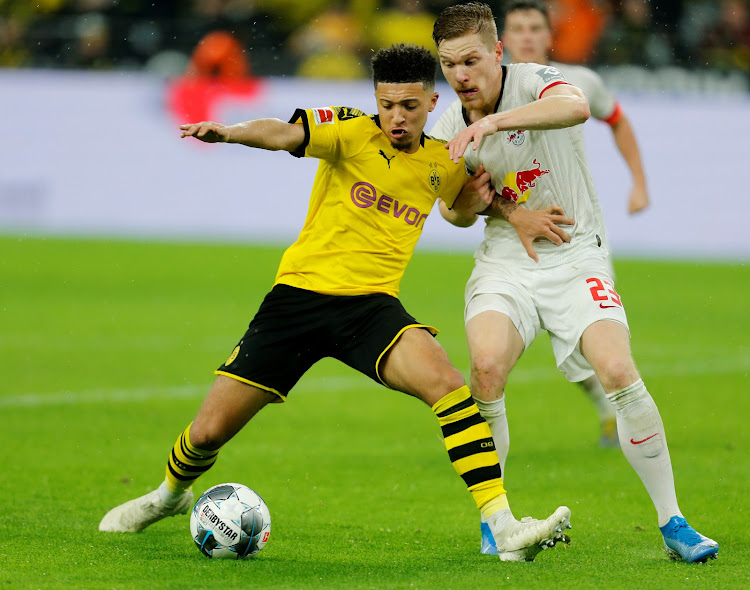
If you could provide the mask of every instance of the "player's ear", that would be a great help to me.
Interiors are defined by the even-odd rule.
[[[502,41],[498,40],[495,45],[494,49],[495,55],[495,60],[498,65],[501,63],[503,56],[503,45]]]
[[[435,108],[438,100],[439,98],[439,93],[437,92],[433,92],[433,93],[428,111],[428,112],[432,112]]]

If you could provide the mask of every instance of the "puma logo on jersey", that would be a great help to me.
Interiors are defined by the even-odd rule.
[[[380,155],[386,160],[388,164],[388,168],[390,169],[391,160],[395,158],[395,155],[389,158],[385,153],[383,150],[379,150],[379,155]]]

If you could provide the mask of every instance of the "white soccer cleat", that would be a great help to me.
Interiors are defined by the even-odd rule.
[[[186,490],[179,499],[175,506],[171,507],[165,506],[157,489],[143,496],[129,501],[114,508],[107,513],[100,523],[99,530],[106,532],[139,532],[154,523],[169,516],[188,513],[193,504],[193,490]]]
[[[537,554],[544,549],[554,547],[557,542],[569,543],[570,539],[565,535],[565,530],[571,528],[570,521],[571,512],[567,507],[561,506],[554,513],[544,520],[540,520],[527,517],[513,522],[494,534],[500,561],[533,561]],[[492,516],[488,520],[491,529],[495,528]]]

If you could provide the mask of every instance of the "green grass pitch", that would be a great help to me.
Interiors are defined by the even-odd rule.
[[[320,363],[304,377],[286,404],[271,405],[224,448],[215,467],[195,485],[197,493],[219,482],[238,481],[255,488],[267,502],[274,520],[269,545],[255,558],[240,562],[214,562],[201,556],[190,540],[187,517],[170,518],[135,536],[99,533],[97,524],[107,509],[158,486],[172,442],[195,413],[217,367],[228,356],[273,281],[281,247],[0,238],[0,490],[5,508],[0,523],[0,587],[19,588],[577,588],[737,588],[750,586],[748,523],[750,372],[750,270],[743,264],[676,263],[617,260],[618,288],[629,314],[634,355],[666,425],[681,508],[695,528],[721,542],[720,559],[701,566],[672,562],[664,554],[649,498],[619,450],[599,450],[595,409],[555,368],[547,336],[542,335],[511,374],[507,400],[512,440],[506,483],[515,516],[545,516],[561,503],[573,509],[572,545],[541,553],[535,563],[504,563],[478,553],[478,513],[445,454],[435,417],[422,403],[381,387],[332,360]],[[438,339],[464,374],[469,365],[462,324],[463,286],[473,264],[469,253],[442,254],[418,252],[405,275],[401,297],[411,314],[442,329]]]

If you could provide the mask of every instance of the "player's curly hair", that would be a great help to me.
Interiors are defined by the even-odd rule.
[[[471,34],[478,33],[487,47],[493,47],[498,40],[497,29],[492,11],[489,5],[479,2],[470,2],[465,4],[461,4],[447,7],[440,14],[433,25],[433,39],[438,48],[442,41],[449,40]]]
[[[425,89],[434,88],[435,84],[435,77],[438,64],[437,60],[428,49],[409,44],[400,43],[379,50],[372,58],[371,65],[374,85],[377,89],[378,83],[404,83],[421,82]]]

